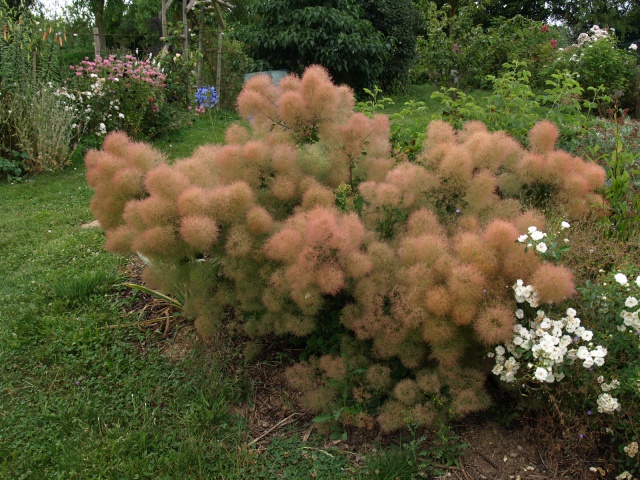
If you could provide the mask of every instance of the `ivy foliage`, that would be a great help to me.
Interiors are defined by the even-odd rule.
[[[301,73],[307,65],[320,64],[327,68],[337,83],[345,83],[357,90],[372,85],[381,78],[386,61],[390,59],[391,43],[364,17],[364,13],[357,3],[351,0],[276,0],[267,2],[254,2],[250,8],[254,22],[240,27],[236,31],[238,38],[247,44],[254,60],[262,60],[269,68]]]

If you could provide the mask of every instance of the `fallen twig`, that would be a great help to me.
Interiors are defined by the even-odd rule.
[[[247,446],[251,446],[263,438],[276,429],[285,425],[293,421],[294,417],[301,416],[301,413],[294,413],[280,421],[256,438],[247,444]]]

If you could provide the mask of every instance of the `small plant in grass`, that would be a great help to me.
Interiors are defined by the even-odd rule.
[[[356,110],[365,114],[370,117],[372,117],[380,111],[384,110],[386,105],[393,105],[393,100],[388,97],[379,97],[384,91],[376,85],[372,89],[364,88],[363,90],[366,95],[366,100],[359,101],[356,106]]]
[[[107,272],[103,270],[95,270],[93,271],[86,271],[79,275],[72,277],[59,279],[53,286],[54,297],[73,304],[81,303],[86,301],[94,294],[107,292],[120,280],[119,276],[113,272]]]
[[[464,455],[468,446],[443,418],[437,419],[432,429],[432,439],[425,435],[417,436],[422,425],[420,417],[416,417],[410,408],[406,413],[405,424],[411,436],[411,440],[403,445],[410,455],[409,463],[420,473],[428,471],[436,475],[445,475],[447,471],[442,471],[442,467],[458,466],[460,460]]]
[[[286,370],[290,385],[302,391],[301,402],[313,414],[329,414],[360,428],[373,428],[376,423],[387,433],[404,427],[404,412],[410,408],[428,426],[442,410],[456,417],[486,408],[490,402],[481,352],[484,347],[501,343],[512,336],[513,299],[506,288],[521,278],[540,291],[541,302],[559,303],[575,290],[571,273],[564,267],[548,264],[516,242],[521,230],[533,225],[542,230],[546,222],[541,214],[517,201],[530,184],[544,185],[551,200],[577,217],[602,200],[594,191],[605,181],[602,168],[555,149],[559,131],[549,122],[538,123],[529,133],[528,150],[504,133],[490,133],[481,122],[470,122],[460,132],[441,120],[431,123],[414,163],[391,155],[389,119],[354,112],[355,99],[350,89],[333,85],[323,67],[310,67],[302,77],[287,76],[275,87],[266,75],[250,79],[238,99],[239,111],[249,126],[233,125],[226,131],[226,144],[201,147],[189,158],[168,166],[159,152],[120,133],[109,134],[101,151],[90,151],[86,158],[88,181],[96,193],[90,206],[106,232],[106,248],[117,253],[140,252],[152,261],[142,274],[148,286],[170,294],[177,284],[188,286],[184,310],[204,337],[222,328],[242,332],[253,339],[276,333],[316,351]],[[233,308],[233,318],[223,314]]]

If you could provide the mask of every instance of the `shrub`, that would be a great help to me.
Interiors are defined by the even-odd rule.
[[[4,0],[0,4],[0,24],[2,28],[2,34],[0,38],[0,83],[5,90],[25,83],[59,81],[61,76],[60,68],[62,47],[67,40],[66,34],[60,32],[61,26],[52,22],[42,26],[34,15],[26,9],[18,8],[10,8]]]
[[[584,313],[590,321],[599,341],[610,351],[616,360],[605,363],[602,373],[590,387],[599,394],[599,399],[607,395],[613,400],[604,399],[619,407],[604,418],[596,418],[586,424],[591,430],[605,430],[604,439],[616,447],[615,458],[621,470],[626,470],[636,475],[640,474],[637,445],[640,435],[637,425],[640,418],[637,407],[640,397],[640,389],[637,382],[640,372],[639,344],[638,337],[640,328],[638,299],[640,299],[640,271],[633,265],[622,271],[615,269],[608,273],[603,272],[596,282],[588,282],[581,290]],[[592,404],[586,408],[602,411],[603,400],[599,400],[596,405]],[[584,415],[584,409],[575,411],[576,416]],[[570,387],[574,390],[579,387],[574,383]]]
[[[560,301],[574,290],[570,271],[560,266],[550,269],[531,251],[526,252],[516,239],[530,225],[544,228],[544,217],[516,200],[534,185],[574,216],[603,201],[593,191],[605,181],[602,168],[553,148],[559,131],[546,121],[531,129],[528,151],[504,133],[490,133],[480,122],[471,122],[458,132],[442,120],[430,123],[423,150],[412,163],[391,157],[388,118],[354,113],[354,97],[350,88],[334,86],[324,68],[313,66],[302,77],[288,76],[275,87],[265,75],[250,79],[238,99],[238,110],[251,126],[232,125],[226,132],[226,145],[200,147],[192,157],[167,166],[162,154],[143,144],[132,142],[123,133],[111,133],[100,150],[87,153],[88,180],[95,192],[90,207],[106,232],[106,248],[119,253],[140,252],[152,261],[143,276],[150,286],[169,292],[187,285],[185,311],[194,317],[197,330],[204,336],[224,327],[258,338],[277,333],[296,341],[306,338],[322,350],[288,369],[290,385],[303,391],[302,402],[310,411],[332,413],[333,419],[367,428],[374,417],[385,432],[403,427],[410,408],[413,420],[430,424],[442,411],[462,415],[488,407],[490,401],[484,385],[489,367],[482,360],[485,347],[506,341],[512,335],[514,303],[508,288],[520,278],[549,294],[540,301]],[[222,314],[234,309],[233,319]]]
[[[99,135],[104,135],[109,131],[119,129],[136,138],[148,136],[155,132],[153,128],[157,123],[154,119],[166,105],[164,96],[165,78],[159,69],[148,59],[141,62],[131,55],[126,55],[122,58],[111,55],[107,58],[98,57],[95,61],[83,60],[80,65],[70,67],[72,74],[67,80],[67,90],[77,98],[84,108],[83,122],[89,132]]]
[[[484,88],[489,84],[486,80],[488,75],[496,76],[504,63],[520,62],[537,79],[538,73],[552,61],[554,52],[562,35],[558,28],[518,16],[508,19],[498,18],[486,28],[478,24],[476,19],[477,7],[472,5],[460,8],[455,15],[450,15],[450,7],[446,4],[440,9],[432,2],[427,2],[423,12],[425,19],[425,35],[419,38],[417,46],[418,60],[412,71],[412,81],[417,82],[428,82],[440,86],[468,88]]]
[[[526,140],[527,133],[541,117],[554,121],[560,127],[560,137],[559,142],[562,148],[574,151],[589,134],[591,128],[598,124],[598,120],[593,116],[589,116],[595,109],[598,103],[603,104],[611,99],[602,94],[602,88],[590,89],[587,94],[574,77],[578,75],[566,71],[552,75],[552,79],[547,80],[547,88],[543,94],[536,95],[530,84],[531,75],[523,62],[516,61],[512,64],[503,64],[503,70],[499,76],[488,75],[487,79],[491,84],[491,91],[488,96],[478,100],[472,95],[468,95],[454,87],[447,88],[442,87],[440,92],[434,92],[430,98],[440,100],[441,105],[440,110],[434,117],[444,119],[458,127],[468,120],[480,120],[486,123],[490,130],[503,130],[522,142]]]
[[[363,7],[365,18],[371,22],[376,29],[384,34],[391,47],[389,58],[384,65],[380,80],[381,86],[386,90],[392,91],[406,86],[409,81],[409,70],[416,60],[416,38],[422,15],[413,3],[400,0],[359,0],[359,4]]]
[[[617,47],[615,36],[607,30],[594,25],[588,33],[581,33],[576,44],[564,49],[559,49],[555,61],[550,63],[543,75],[549,77],[551,73],[566,70],[577,73],[580,84],[584,89],[597,88],[604,85],[606,95],[616,99],[623,96],[632,82],[634,69],[637,62],[635,55]]]
[[[18,176],[18,169],[31,173],[60,170],[68,164],[72,141],[77,138],[76,119],[77,113],[73,105],[50,84],[33,84],[28,82],[12,89],[0,107],[6,108],[7,118],[7,139],[15,141],[15,152],[12,156],[22,161],[7,166],[9,175]]]

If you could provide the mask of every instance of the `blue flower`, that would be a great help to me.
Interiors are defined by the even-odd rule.
[[[204,86],[199,88],[198,88],[195,94],[195,100],[199,107],[212,108],[216,106],[218,102],[218,94],[214,86]]]

